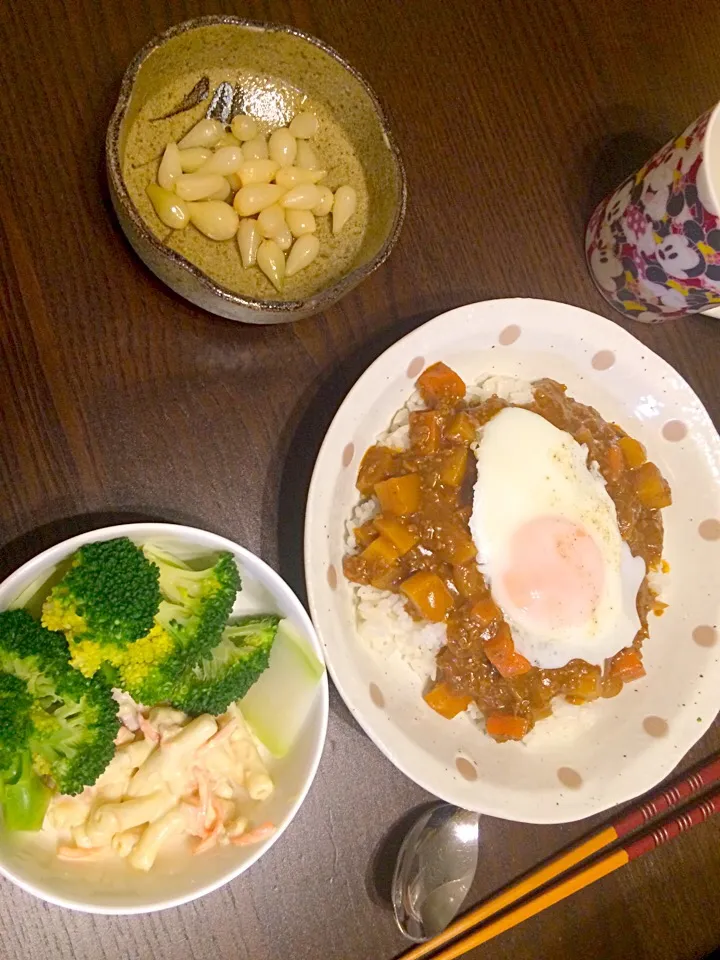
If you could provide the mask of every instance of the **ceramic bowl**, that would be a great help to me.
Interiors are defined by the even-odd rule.
[[[250,21],[230,16],[212,16],[191,20],[170,29],[149,42],[136,56],[125,73],[106,137],[107,171],[112,201],[122,228],[139,257],[170,288],[193,303],[219,316],[250,323],[277,323],[297,320],[329,308],[385,261],[397,241],[405,213],[406,187],[403,165],[387,119],[373,91],[361,75],[323,42],[291,27]],[[200,77],[219,64],[230,79],[235,71],[242,71],[244,96],[255,104],[254,113],[262,119],[272,120],[267,97],[268,75],[280,89],[300,91],[327,109],[350,142],[363,168],[368,191],[367,224],[359,247],[347,270],[323,289],[294,300],[257,298],[232,291],[168,245],[151,229],[129,192],[123,173],[129,131],[142,108],[155,93],[187,73]],[[195,118],[204,115],[209,99],[191,115]]]
[[[53,849],[38,847],[37,834],[11,834],[0,828],[0,873],[28,892],[50,903],[82,911],[103,914],[133,914],[160,910],[200,898],[243,873],[278,840],[294,818],[313,781],[325,741],[328,713],[328,688],[326,675],[322,676],[311,711],[294,746],[284,759],[269,761],[268,768],[275,783],[275,792],[262,806],[263,817],[278,825],[275,834],[254,846],[225,846],[198,857],[177,853],[162,853],[151,872],[145,873],[130,869],[124,861],[84,864],[57,860]],[[5,609],[30,585],[48,579],[59,564],[85,543],[125,536],[138,543],[152,541],[183,560],[218,551],[227,550],[235,556],[244,583],[233,610],[234,615],[272,610],[290,619],[322,661],[322,652],[310,619],[289,586],[267,564],[241,546],[215,534],[185,526],[157,523],[136,523],[93,530],[53,546],[23,565],[0,585],[0,610]]]
[[[698,397],[676,371],[617,324],[571,305],[531,299],[506,299],[468,305],[433,319],[392,346],[369,367],[345,398],[328,431],[316,463],[306,508],[305,567],[310,608],[334,683],[356,719],[391,761],[425,789],[460,807],[505,819],[536,823],[566,822],[590,816],[641,794],[665,777],[709,727],[717,714],[720,677],[720,437]],[[345,526],[359,497],[354,483],[364,451],[386,431],[395,413],[406,403],[424,366],[443,360],[470,384],[488,373],[531,381],[548,376],[567,385],[569,395],[593,407],[640,440],[671,485],[674,504],[663,511],[664,555],[671,569],[660,583],[661,597],[669,605],[661,617],[650,617],[650,637],[642,646],[646,677],[625,687],[619,696],[575,707],[556,697],[553,716],[538,723],[523,742],[495,743],[465,713],[448,722],[421,699],[425,682],[394,651],[372,648],[359,637],[353,590],[342,574]]]

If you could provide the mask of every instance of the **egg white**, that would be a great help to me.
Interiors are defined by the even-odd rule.
[[[643,558],[634,558],[619,532],[616,509],[596,464],[587,465],[587,448],[534,412],[512,406],[501,411],[479,431],[478,442],[474,445],[478,474],[474,489],[470,530],[478,552],[477,562],[512,632],[516,650],[538,667],[556,668],[576,658],[598,665],[621,649],[630,645],[641,626],[635,603],[646,569]],[[585,529],[600,550],[604,572],[602,589],[591,616],[582,624],[562,627],[539,623],[510,600],[502,584],[509,565],[509,546],[514,533],[527,522],[540,517],[560,517]]]

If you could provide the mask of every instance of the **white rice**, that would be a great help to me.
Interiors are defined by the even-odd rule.
[[[382,660],[398,656],[422,679],[435,678],[435,655],[446,642],[445,625],[414,620],[406,611],[404,599],[396,594],[369,586],[353,584],[357,628],[361,641]],[[531,383],[512,378],[485,375],[468,387],[467,397],[484,401],[495,394],[516,404],[531,403],[533,396]],[[426,406],[416,390],[393,418],[387,430],[377,438],[376,443],[400,449],[409,447],[409,412]],[[373,498],[362,500],[356,504],[346,525],[345,541],[347,550],[352,553],[356,548],[354,529],[371,519],[377,512],[377,506]]]
[[[435,656],[445,642],[445,625],[414,620],[405,610],[404,599],[398,595],[369,586],[357,586],[355,590],[358,630],[361,640],[374,652],[384,660],[396,655],[406,662],[414,672],[423,679],[435,676]]]

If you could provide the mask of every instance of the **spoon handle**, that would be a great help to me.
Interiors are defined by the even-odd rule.
[[[432,960],[454,960],[511,928],[534,916],[625,865],[664,844],[720,812],[720,789],[690,809],[683,810],[663,821],[652,831],[615,850],[519,906],[436,954],[439,938],[426,942],[424,956],[433,953]],[[405,960],[413,955],[412,951],[401,958]]]
[[[644,826],[660,814],[671,810],[706,787],[720,780],[720,756],[716,756],[710,762],[678,781],[658,791],[641,804],[620,815],[609,825],[558,856],[462,916],[434,938],[402,954],[402,960],[421,960],[435,950],[513,904],[611,844]]]

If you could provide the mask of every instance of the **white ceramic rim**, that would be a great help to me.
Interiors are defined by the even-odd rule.
[[[540,304],[586,315],[590,323],[607,325],[613,347],[631,346],[652,359],[664,376],[681,385],[696,402],[697,408],[713,427],[709,415],[690,387],[669,364],[617,324],[583,308],[557,301],[528,298],[503,298],[464,305],[437,316],[394,343],[369,366],[349,391],[329,427],[318,454],[308,493],[305,530],[305,557],[306,583],[310,612],[324,648],[328,670],[342,698],[353,716],[374,743],[398,769],[428,792],[457,805],[463,805],[452,789],[439,789],[437,784],[406,762],[404,757],[385,743],[382,735],[374,729],[374,719],[369,719],[366,705],[355,702],[333,657],[333,636],[324,634],[321,625],[324,618],[319,609],[319,595],[315,588],[315,578],[319,579],[318,569],[324,572],[326,560],[316,548],[310,522],[314,501],[319,498],[321,486],[327,477],[329,448],[337,449],[333,432],[346,409],[357,406],[367,410],[369,397],[373,396],[373,379],[378,376],[385,381],[391,379],[390,369],[404,370],[410,356],[427,354],[422,337],[440,326],[450,328],[455,318],[474,308],[492,310],[500,305],[517,310],[518,316]],[[510,813],[499,805],[479,802],[472,807],[479,813],[524,823],[549,824],[573,822],[596,814],[641,795],[657,784],[675,768],[682,758],[710,727],[717,716],[717,705],[706,713],[686,739],[681,753],[668,751],[662,763],[656,762],[642,777],[591,809],[566,811],[559,815],[551,809],[539,812],[528,811],[522,816]],[[715,431],[716,452],[720,447],[720,439]],[[389,422],[379,427],[378,434],[388,426]],[[435,350],[432,359],[442,359]],[[409,385],[407,395],[413,391]]]
[[[14,583],[25,579],[27,575],[59,561],[84,544],[93,540],[124,536],[132,537],[135,532],[151,530],[156,536],[173,535],[190,539],[197,534],[213,538],[219,550],[228,550],[262,567],[279,593],[284,594],[294,609],[294,613],[310,640],[315,654],[324,663],[324,652],[313,624],[304,607],[291,588],[273,568],[246,548],[226,538],[203,529],[183,525],[151,522],[123,524],[99,528],[80,534],[54,545],[26,562],[0,583],[0,591],[11,590]],[[310,767],[307,772],[303,786],[276,832],[260,843],[251,856],[235,870],[199,889],[191,891],[187,896],[179,896],[158,904],[140,907],[97,907],[61,897],[47,894],[33,884],[27,882],[0,864],[0,874],[28,893],[46,902],[75,911],[100,915],[133,915],[156,912],[191,902],[213,892],[243,874],[268,850],[278,841],[293,820],[313,783],[325,744],[329,710],[329,692],[327,675],[324,671],[320,687],[320,699],[322,715],[320,736],[317,737]]]

